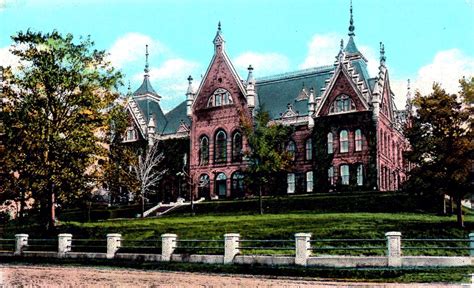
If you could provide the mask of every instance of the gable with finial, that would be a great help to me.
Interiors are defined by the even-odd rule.
[[[176,132],[178,134],[188,134],[190,130],[190,127],[182,120],[180,120],[180,124]]]

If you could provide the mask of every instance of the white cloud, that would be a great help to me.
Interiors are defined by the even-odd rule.
[[[429,94],[432,90],[432,86],[434,82],[438,82],[449,93],[458,93],[460,89],[458,80],[464,76],[474,76],[474,58],[466,55],[459,49],[453,48],[455,49],[446,50],[438,52],[434,57],[432,62],[420,68],[415,78],[412,78],[412,84],[411,86],[413,91],[418,90],[423,95]],[[398,80],[398,79],[391,82],[392,89],[396,96],[397,107],[403,107],[405,102],[406,90],[407,85],[405,80]]]
[[[289,69],[289,62],[288,58],[284,55],[276,53],[267,53],[245,52],[237,57],[233,62],[236,67],[239,71],[246,71],[249,65],[252,65],[256,72],[255,73],[260,76],[270,74],[286,71]]]
[[[110,54],[109,59],[115,67],[121,68],[126,64],[132,62],[142,59],[140,63],[144,63],[145,51],[145,45],[149,45],[149,53],[154,56],[166,53],[167,49],[161,42],[150,37],[150,36],[138,33],[128,33],[117,39],[108,51]]]
[[[5,66],[3,67],[10,66],[14,69],[18,67],[20,65],[20,61],[18,57],[14,55],[10,52],[11,46],[7,46],[7,47],[0,48],[0,66]]]

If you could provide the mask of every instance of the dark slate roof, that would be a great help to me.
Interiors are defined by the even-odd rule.
[[[155,118],[155,123],[156,127],[155,129],[156,133],[157,133],[161,134],[165,127],[167,123],[167,120],[158,102],[155,100],[146,97],[144,98],[136,98],[134,99],[137,103],[146,120],[147,125],[148,124],[150,115],[151,113]]]
[[[344,50],[344,52],[345,52],[349,54],[355,54],[360,53],[356,46],[355,42],[352,36],[351,36]]]
[[[307,69],[299,71],[262,78],[256,80],[256,87],[259,105],[269,112],[271,118],[274,119],[280,118],[283,113],[288,109],[288,104],[293,105],[295,111],[302,115],[308,115],[307,104],[307,100],[299,101],[295,101],[304,86],[309,93],[310,88],[313,88],[315,97],[321,96],[321,90],[325,85],[325,81],[331,77],[335,67],[332,65]]]
[[[369,78],[368,80],[370,91],[374,91],[374,88],[377,81],[377,78],[373,77],[375,78]]]
[[[151,94],[157,96],[159,96],[153,88],[149,80],[149,76],[145,74],[143,82],[139,88],[132,94],[136,96],[140,95]]]
[[[187,125],[190,126],[190,121],[186,113],[186,101],[184,101],[167,113],[165,116],[167,119],[167,124],[163,132],[163,134],[172,134],[176,133],[182,121]]]

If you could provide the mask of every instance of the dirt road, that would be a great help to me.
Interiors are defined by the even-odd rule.
[[[173,272],[145,271],[128,269],[77,267],[43,266],[9,265],[0,265],[0,287],[131,287],[135,288],[144,287],[304,287],[427,287],[462,287],[461,285],[431,284],[380,284],[358,283],[330,282],[314,280],[306,280],[282,278],[275,279],[261,276],[225,275],[197,273]]]

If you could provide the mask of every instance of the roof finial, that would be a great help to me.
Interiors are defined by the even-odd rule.
[[[145,57],[146,55],[146,60],[144,72],[147,74],[149,73],[149,68],[148,55],[149,57],[148,48],[148,44],[146,44],[146,52]]]
[[[218,31],[221,31],[221,23],[219,20],[218,25]]]
[[[342,52],[344,48],[344,41],[342,38],[340,41],[340,51]]]
[[[350,20],[349,31],[348,36],[353,37],[351,36],[355,36],[354,30],[355,30],[353,18],[353,11],[352,4],[352,0],[350,0]]]
[[[380,44],[380,60],[381,64],[384,64],[386,60],[384,45],[381,41]]]

